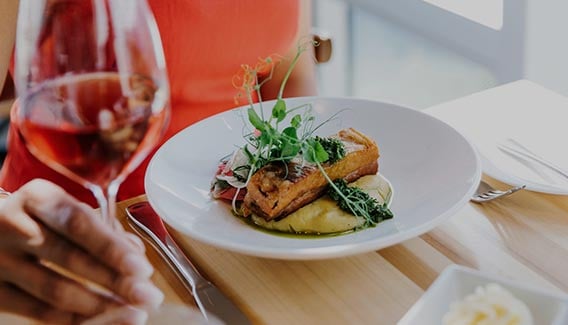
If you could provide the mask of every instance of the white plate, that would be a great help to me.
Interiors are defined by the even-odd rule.
[[[568,195],[568,179],[536,163],[512,157],[498,148],[498,143],[506,143],[508,138],[514,139],[545,159],[568,170],[568,154],[566,150],[568,135],[566,124],[568,117],[568,98],[555,93],[527,80],[521,80],[442,104],[428,109],[428,113],[446,122],[464,134],[477,148],[481,156],[484,174],[514,186],[525,184],[527,189],[534,191],[553,194]]]
[[[145,181],[146,190],[150,203],[169,225],[190,237],[202,242],[228,250],[255,256],[285,259],[317,259],[343,256],[380,249],[419,235],[433,228],[465,204],[478,185],[481,175],[480,162],[472,146],[456,131],[441,121],[420,112],[394,105],[357,99],[339,98],[296,98],[287,100],[289,108],[307,102],[312,103],[317,121],[321,121],[342,110],[349,108],[319,130],[319,135],[330,135],[342,128],[353,127],[375,139],[379,146],[381,154],[379,161],[381,173],[391,182],[395,193],[391,208],[395,215],[394,219],[380,223],[377,227],[340,236],[311,239],[273,235],[256,229],[231,214],[230,206],[224,202],[211,199],[209,195],[210,184],[220,158],[234,150],[236,146],[242,146],[243,110],[236,109],[211,117],[185,129],[166,142],[154,156],[147,170]],[[265,108],[273,107],[265,102]]]
[[[532,287],[507,279],[457,265],[453,265],[446,268],[436,280],[398,323],[398,325],[441,325],[443,317],[450,309],[452,303],[463,299],[474,292],[478,286],[484,286],[490,283],[496,283],[510,292],[518,299],[524,302],[530,310],[535,325],[564,325],[568,323],[568,296],[553,293],[540,289]]]

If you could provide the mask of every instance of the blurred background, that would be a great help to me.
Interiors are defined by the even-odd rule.
[[[568,9],[568,1],[552,0],[319,0],[313,0],[313,24],[319,32],[329,34],[333,41],[333,53],[329,62],[318,66],[320,94],[332,96],[353,96],[380,100],[414,108],[421,109],[499,85],[520,79],[529,79],[561,94],[568,95],[568,46],[563,36],[568,27],[568,21],[564,17]]]
[[[417,109],[421,109],[519,79],[529,79],[561,94],[568,95],[568,44],[564,38],[564,31],[568,30],[568,20],[564,18],[568,8],[568,1],[553,0],[312,0],[314,33],[326,35],[332,40],[333,48],[330,60],[318,65],[319,93],[324,96],[351,96],[379,100]],[[4,138],[7,128],[7,115],[13,95],[13,89],[9,82],[0,97],[0,160],[5,149]]]

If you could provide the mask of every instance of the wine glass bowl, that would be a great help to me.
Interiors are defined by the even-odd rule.
[[[127,169],[138,152],[152,145],[141,146],[144,140],[152,142],[160,136],[160,126],[163,122],[165,111],[158,114],[152,114],[150,105],[153,99],[153,90],[145,90],[146,95],[137,95],[127,98],[122,94],[118,74],[102,72],[77,75],[63,78],[42,84],[41,88],[29,94],[23,107],[19,107],[18,123],[28,145],[34,154],[62,173],[72,178],[80,178],[80,182],[86,182],[102,186],[108,186],[110,181],[119,177],[123,169]]]
[[[19,99],[15,122],[27,147],[40,161],[91,190],[100,204],[102,217],[110,224],[114,226],[115,198],[119,185],[144,159],[157,144],[169,120],[169,87],[161,43],[156,25],[146,2],[139,0],[38,0],[21,2],[17,31],[15,80]]]

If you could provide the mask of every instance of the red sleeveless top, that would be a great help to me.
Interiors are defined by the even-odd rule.
[[[238,91],[232,86],[232,78],[239,71],[241,64],[253,65],[261,58],[275,53],[286,54],[294,46],[299,16],[299,1],[284,0],[241,0],[228,2],[224,0],[148,0],[157,22],[161,36],[167,64],[171,90],[171,122],[162,143],[182,129],[204,118],[234,107],[234,97]],[[0,174],[0,186],[12,192],[33,178],[45,178],[60,185],[80,200],[96,207],[96,201],[88,190],[54,171],[36,159],[26,148],[16,127],[12,124],[8,140],[8,154]],[[144,173],[151,156],[120,186],[118,200],[144,194]]]

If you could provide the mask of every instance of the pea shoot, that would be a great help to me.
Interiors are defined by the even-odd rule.
[[[348,186],[344,180],[331,180],[321,164],[333,164],[344,158],[346,154],[345,146],[339,139],[314,136],[315,131],[330,120],[336,117],[334,115],[319,125],[315,125],[315,117],[312,111],[311,104],[304,104],[297,107],[289,108],[282,96],[287,82],[302,53],[309,49],[312,42],[299,44],[297,52],[292,60],[279,89],[278,95],[270,114],[265,117],[260,89],[264,83],[271,79],[273,72],[275,60],[271,57],[262,60],[254,67],[243,65],[243,75],[233,81],[242,91],[238,96],[246,95],[249,105],[246,111],[246,118],[252,127],[242,135],[247,142],[241,149],[248,161],[247,165],[238,167],[241,171],[246,170],[245,178],[241,173],[237,190],[236,199],[240,189],[246,187],[254,173],[264,166],[270,163],[281,163],[285,165],[293,159],[300,159],[307,163],[315,164],[328,182],[330,186],[328,193],[331,198],[337,202],[340,208],[354,215],[365,218],[364,227],[375,226],[378,222],[394,217],[386,204],[381,204],[360,189]],[[258,100],[258,106],[254,106],[252,93],[256,93]],[[264,78],[259,77],[260,73],[269,71],[268,76]],[[234,198],[233,209],[237,211]],[[284,127],[280,124],[288,120]]]

